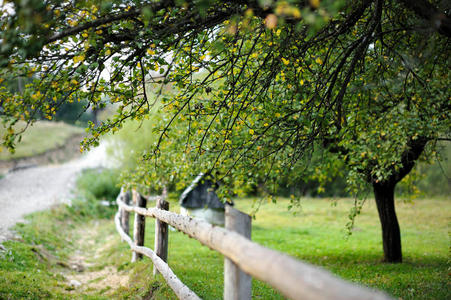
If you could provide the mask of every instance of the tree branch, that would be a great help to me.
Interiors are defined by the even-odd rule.
[[[82,24],[54,34],[47,39],[43,44],[48,44],[53,42],[83,31],[90,28],[95,28],[102,25],[121,20],[125,19],[134,18],[140,15],[142,8],[135,8],[128,11],[119,14],[106,16],[102,18],[97,19],[93,21]],[[163,0],[156,3],[146,6],[153,11],[157,11],[174,5],[173,1],[165,1]]]

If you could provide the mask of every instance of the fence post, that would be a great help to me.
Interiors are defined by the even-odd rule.
[[[229,259],[225,258],[224,263],[224,300],[243,300],[251,299],[252,293],[252,277],[240,270],[238,266]],[[235,209],[231,206],[226,204],[225,211],[225,228],[229,230],[234,231],[243,236],[249,239],[251,238],[251,217],[248,215],[240,211]]]
[[[155,221],[155,243],[154,248],[155,252],[163,261],[167,262],[168,250],[168,224],[157,219]],[[169,210],[169,202],[166,201],[167,195],[167,191],[165,186],[163,190],[162,196],[158,198],[156,203],[156,207],[163,210]],[[159,273],[154,264],[153,271],[154,276]]]
[[[135,213],[134,226],[134,241],[135,245],[140,246],[144,246],[145,223],[145,216]],[[146,208],[147,200],[147,199],[143,197],[135,190],[132,191],[132,192],[134,204],[139,207]],[[140,259],[142,259],[143,255],[139,253],[133,252],[132,255],[132,262],[134,262]]]
[[[121,211],[121,224],[122,228],[127,235],[129,235],[129,212],[123,209]],[[121,191],[120,194],[123,202],[127,205],[131,204],[130,203],[131,198],[130,191],[125,191],[124,187],[121,187]]]

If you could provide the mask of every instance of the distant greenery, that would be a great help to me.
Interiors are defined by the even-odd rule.
[[[437,160],[437,157],[432,157],[431,159],[435,163],[432,165],[420,164],[416,172],[419,173],[420,178],[417,182],[418,187],[421,193],[427,195],[442,196],[446,196],[451,194],[451,144],[449,143],[443,146],[439,151],[440,155]]]
[[[142,121],[130,121],[125,123],[122,129],[109,138],[110,143],[107,144],[107,153],[110,155],[121,164],[121,169],[130,171],[137,167],[140,161],[142,153],[144,153],[157,140],[157,136],[153,130],[157,122],[155,119],[159,117],[153,114],[152,118]]]
[[[83,129],[61,122],[38,121],[28,128],[24,133],[21,141],[17,146],[13,155],[7,150],[1,147],[0,160],[7,160],[33,156],[36,155],[41,154],[49,150],[54,149],[65,144],[67,139],[75,135],[79,135],[83,134]],[[17,131],[25,127],[25,122],[18,122],[15,127]],[[6,130],[0,123],[0,136],[4,136]]]
[[[79,194],[90,201],[93,202],[100,200],[107,201],[111,204],[115,203],[116,198],[120,191],[118,176],[118,172],[108,169],[89,169],[84,171],[77,179],[77,186],[79,190]]]
[[[87,112],[85,108],[87,101],[75,101],[71,103],[63,103],[59,109],[56,113],[54,119],[57,121],[63,121],[71,124],[78,125],[85,127],[87,127],[89,121],[93,121],[93,116],[92,112]]]

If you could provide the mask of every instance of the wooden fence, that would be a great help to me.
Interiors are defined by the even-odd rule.
[[[166,192],[152,199],[146,198],[135,192],[132,193],[135,205],[130,205],[131,200],[130,193],[122,190],[116,201],[119,207],[115,220],[116,227],[122,239],[128,243],[133,251],[132,260],[140,259],[143,255],[148,257],[154,262],[154,274],[160,272],[179,299],[200,299],[196,294],[180,281],[167,264],[168,236],[168,224],[200,242],[202,244],[220,253],[225,256],[224,279],[224,296],[225,300],[234,299],[251,299],[251,276],[267,283],[290,299],[344,299],[348,300],[377,299],[392,299],[384,293],[366,288],[343,280],[320,268],[298,260],[286,254],[266,248],[250,240],[250,218],[229,206],[226,207],[226,228],[215,226],[202,220],[180,215],[169,211],[169,204],[166,200]],[[144,247],[145,216],[155,218],[155,246],[154,250]],[[133,240],[129,235],[129,212],[135,212]],[[155,200],[156,207],[146,208],[146,200]]]

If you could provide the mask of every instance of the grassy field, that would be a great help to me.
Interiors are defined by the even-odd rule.
[[[323,267],[348,280],[383,290],[401,299],[447,299],[451,296],[448,271],[449,266],[449,251],[450,243],[448,235],[451,203],[450,199],[438,200],[419,200],[414,203],[398,203],[398,213],[401,226],[403,242],[404,264],[386,264],[382,262],[382,252],[380,226],[378,222],[376,208],[372,201],[368,201],[362,215],[358,217],[355,229],[351,236],[347,237],[345,229],[348,212],[352,206],[353,200],[343,199],[334,202],[322,199],[305,199],[302,205],[302,210],[295,215],[286,209],[288,200],[279,200],[277,205],[270,203],[263,203],[253,222],[252,239],[267,247],[288,253],[300,259]],[[204,299],[219,299],[222,294],[222,284],[223,258],[215,252],[201,246],[195,241],[178,232],[170,232],[169,261],[176,274]],[[257,299],[278,299],[283,297],[264,284],[254,279],[253,286],[253,297]],[[237,201],[237,208],[247,212],[253,211],[251,199]],[[152,245],[153,227],[151,224],[149,230],[147,245]]]
[[[287,210],[288,200],[279,199],[277,204],[263,202],[253,222],[252,239],[264,246],[285,252],[298,258],[323,267],[348,280],[383,290],[397,298],[408,299],[447,299],[451,297],[449,277],[449,229],[451,201],[447,199],[418,200],[413,203],[398,202],[397,206],[402,232],[404,260],[403,264],[386,264],[382,262],[381,235],[375,206],[371,200],[366,203],[362,214],[358,217],[354,233],[346,239],[345,223],[353,200],[345,199],[334,201],[323,199],[302,199],[302,209],[295,215]],[[130,252],[126,243],[120,241],[111,219],[92,220],[93,206],[85,205],[64,207],[33,215],[29,224],[18,226],[24,241],[11,241],[4,244],[7,250],[0,253],[0,299],[13,295],[12,299],[23,297],[37,299],[43,295],[47,298],[120,299],[138,299],[145,296],[154,299],[176,299],[161,277],[152,278],[152,265],[149,259],[130,264]],[[169,231],[169,264],[179,278],[204,299],[221,299],[223,291],[223,257],[180,232]],[[74,291],[67,281],[69,271],[65,267],[73,253],[82,250],[90,265],[87,271],[97,271],[111,265],[123,276],[129,276],[129,285],[118,288],[113,285]],[[281,295],[262,282],[253,280],[253,299],[282,299]],[[154,220],[148,219],[146,230],[146,245],[153,247]],[[243,199],[236,202],[238,208],[247,212],[253,211],[254,199]],[[44,245],[44,249],[52,254],[53,259],[44,259],[39,245]],[[79,235],[84,232],[90,232],[91,243]],[[171,210],[178,211],[177,203],[172,201]],[[97,248],[103,250],[93,256],[92,251]]]
[[[25,131],[22,137],[22,141],[17,145],[15,153],[12,154],[4,148],[0,153],[0,160],[9,160],[37,155],[58,147],[62,145],[72,136],[77,134],[81,134],[84,132],[82,128],[77,127],[61,122],[56,122],[38,121]],[[16,130],[24,129],[25,123],[21,122],[16,125]],[[0,136],[4,135],[6,129],[0,124]]]

